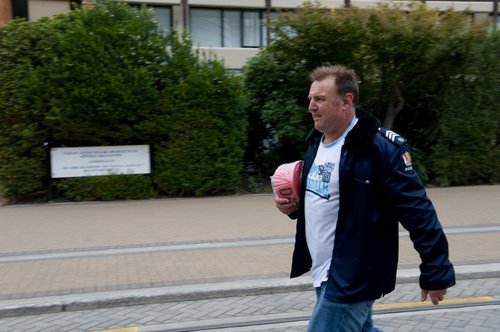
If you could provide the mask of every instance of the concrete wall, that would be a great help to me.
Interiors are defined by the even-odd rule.
[[[202,55],[207,55],[213,54],[219,59],[223,60],[226,68],[230,69],[237,70],[241,69],[246,62],[252,57],[256,55],[259,49],[255,48],[204,48],[200,47],[200,51]]]
[[[37,20],[43,17],[50,17],[62,13],[64,13],[70,10],[70,1],[66,0],[28,0],[28,14],[30,20]]]

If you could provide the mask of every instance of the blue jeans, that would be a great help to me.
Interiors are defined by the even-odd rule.
[[[372,308],[374,301],[366,301],[354,303],[341,303],[332,301],[325,298],[326,286],[327,282],[323,282],[321,287],[316,288],[317,302],[313,310],[307,332],[367,332],[383,331],[374,327],[371,316],[372,312]]]

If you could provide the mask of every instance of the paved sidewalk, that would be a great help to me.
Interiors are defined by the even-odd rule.
[[[249,292],[309,287],[309,280],[291,281],[287,279],[294,234],[294,222],[276,211],[272,195],[244,195],[205,198],[152,200],[99,203],[16,205],[0,207],[0,312],[15,314],[32,313],[39,309],[37,302],[42,302],[45,309],[51,304],[53,310],[68,310],[75,301],[86,307],[108,306],[129,303],[149,303],[160,300],[154,295],[163,292],[161,301],[181,296],[222,296],[230,291]],[[498,236],[500,225],[500,186],[475,186],[471,187],[435,188],[428,190],[448,235],[452,260],[457,267],[464,266],[463,277],[495,276],[500,273],[500,242]],[[414,273],[420,261],[407,236],[401,235],[400,270],[409,274]],[[470,264],[474,269],[466,270]]]
[[[81,332],[98,331],[114,329],[106,332],[172,332],[205,331],[234,332],[238,331],[295,332],[305,331],[315,300],[314,291],[309,290],[281,293],[268,293],[260,295],[233,296],[220,298],[158,303],[153,304],[51,313],[4,318],[0,318],[0,331],[19,332]],[[500,278],[461,280],[447,293],[446,300],[437,306],[431,305],[429,301],[424,303],[419,301],[420,290],[416,283],[399,284],[394,292],[376,302],[374,309],[375,324],[386,332],[447,332],[451,331],[476,332],[497,332],[500,325]]]

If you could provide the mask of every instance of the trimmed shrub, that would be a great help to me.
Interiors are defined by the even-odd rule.
[[[432,171],[431,175],[433,182],[441,186],[500,183],[500,118],[498,114],[498,108],[500,104],[500,65],[497,58],[500,53],[500,30],[481,39],[477,39],[470,50],[471,54],[470,61],[463,67],[462,72],[451,80],[441,97],[440,104],[441,113],[436,128],[438,139],[432,148],[428,166]]]
[[[38,71],[52,61],[58,48],[57,35],[57,29],[47,20],[36,22],[25,22],[21,20],[14,20],[0,28],[0,181],[3,192],[14,200],[22,199],[23,196],[31,196],[44,190],[44,185],[47,178],[47,155],[44,149],[44,143],[48,138],[48,129],[44,124],[44,116],[40,106],[46,103],[32,94],[33,88],[38,80]]]
[[[158,71],[166,59],[165,48],[167,44],[147,10],[135,10],[124,4],[111,1],[97,1],[95,8],[79,10],[55,17],[34,22],[11,21],[0,29],[0,159],[0,183],[6,196],[26,197],[47,191],[48,176],[46,144],[71,146],[127,144],[143,141],[140,133],[133,127],[155,110],[162,84]]]
[[[102,200],[107,201],[121,199],[144,199],[154,197],[155,193],[152,187],[150,176],[140,175],[120,175],[116,174],[114,175],[98,176],[86,178],[75,178],[63,179],[56,182],[55,187],[64,198],[75,201],[92,200]]]
[[[220,62],[208,59],[198,64],[194,62],[187,66],[180,84],[169,90],[169,98],[164,105],[167,115],[164,122],[169,134],[168,140],[158,144],[155,151],[155,163],[157,170],[154,175],[154,182],[160,190],[170,195],[204,195],[218,193],[229,193],[237,191],[243,165],[242,159],[245,145],[247,119],[245,115],[240,81],[235,77],[228,75]]]
[[[0,188],[7,197],[19,199],[46,194],[48,185],[48,146],[97,146],[149,144],[153,152],[152,173],[148,178],[121,176],[52,180],[60,195],[74,200],[140,198],[162,194],[177,195],[181,194],[198,195],[235,191],[241,174],[246,126],[240,80],[226,72],[221,61],[212,58],[204,59],[191,49],[191,42],[187,36],[179,37],[175,32],[165,38],[154,19],[154,13],[145,7],[138,9],[113,0],[98,0],[93,8],[84,8],[50,19],[44,19],[36,22],[12,21],[0,28]],[[137,188],[131,191],[124,190],[127,186]],[[188,177],[182,174],[189,169]]]

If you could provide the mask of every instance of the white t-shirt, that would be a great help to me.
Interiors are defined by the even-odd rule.
[[[328,144],[324,144],[322,139],[312,166],[308,174],[307,179],[305,198],[305,222],[307,244],[312,258],[312,266],[311,271],[314,287],[319,287],[323,281],[327,280],[331,261],[335,238],[335,234],[338,217],[339,203],[339,165],[341,150],[344,143],[345,137],[358,121],[358,119],[354,117],[345,133],[337,140]]]

